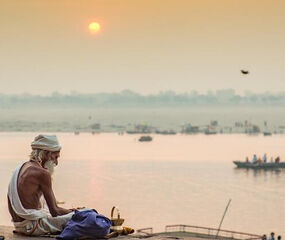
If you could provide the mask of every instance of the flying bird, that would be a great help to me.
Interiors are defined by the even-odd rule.
[[[245,74],[249,74],[249,71],[247,70],[241,70],[241,73],[247,75]]]

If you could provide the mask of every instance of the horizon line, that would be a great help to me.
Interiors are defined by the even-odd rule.
[[[53,91],[46,94],[36,93],[25,92],[17,93],[6,93],[0,92],[0,96],[25,96],[23,95],[31,96],[35,96],[50,97],[54,95],[63,95],[67,96],[72,95],[86,95],[107,94],[117,94],[128,93],[126,92],[137,94],[143,96],[158,95],[168,93],[173,93],[176,95],[190,94],[209,95],[213,94],[214,95],[218,93],[220,91],[231,91],[236,95],[240,96],[253,95],[262,95],[266,94],[275,95],[281,95],[285,94],[285,91],[261,91],[263,92],[257,91],[255,92],[251,90],[245,90],[242,92],[232,88],[223,88],[219,89],[211,90],[210,89],[206,91],[201,91],[193,89],[193,90],[181,92],[182,91],[177,91],[169,89],[170,90],[161,90],[156,92],[150,93],[144,93],[129,89],[125,89],[117,91],[109,91],[87,92],[83,92],[72,90],[68,92]]]

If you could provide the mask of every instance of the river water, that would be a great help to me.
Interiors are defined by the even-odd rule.
[[[113,205],[118,206],[126,224],[135,228],[154,227],[155,232],[164,230],[164,226],[168,224],[184,224],[211,227],[218,227],[228,200],[232,200],[222,226],[223,229],[262,234],[273,231],[277,234],[285,235],[285,187],[285,170],[255,170],[235,169],[232,160],[243,160],[247,156],[251,157],[254,152],[261,157],[265,152],[270,157],[281,156],[281,161],[285,159],[284,135],[274,135],[270,137],[258,136],[249,136],[241,134],[223,135],[177,135],[171,136],[153,135],[153,142],[138,142],[138,135],[126,135],[120,136],[114,133],[107,133],[94,135],[86,133],[78,135],[70,133],[57,133],[62,148],[61,156],[53,180],[54,191],[58,200],[65,201],[64,208],[82,206],[94,208],[101,213],[108,216]],[[17,165],[27,160],[30,152],[30,144],[37,133],[18,133],[0,133],[0,225],[11,225],[6,198],[7,188],[12,172]]]

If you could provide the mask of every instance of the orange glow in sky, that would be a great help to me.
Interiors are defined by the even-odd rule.
[[[89,31],[91,34],[95,34],[99,32],[101,27],[99,23],[97,22],[93,22],[88,25]]]

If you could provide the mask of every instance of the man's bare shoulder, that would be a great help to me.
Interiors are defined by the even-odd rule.
[[[31,165],[25,170],[27,171],[25,171],[28,176],[29,177],[33,177],[38,179],[39,180],[48,181],[46,180],[50,181],[51,180],[51,176],[48,170],[38,165],[33,165],[35,164]]]

